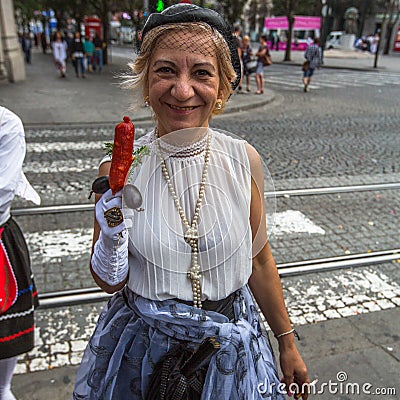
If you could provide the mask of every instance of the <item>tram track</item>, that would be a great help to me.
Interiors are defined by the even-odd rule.
[[[393,249],[367,253],[325,258],[296,262],[277,264],[278,272],[281,278],[309,274],[319,272],[325,272],[334,270],[380,264],[400,259],[400,248]],[[39,295],[40,308],[46,309],[84,304],[98,302],[106,300],[112,296],[106,293],[99,288],[95,287],[50,292]]]
[[[264,192],[264,198],[281,197],[300,196],[323,195],[345,193],[350,193],[368,191],[389,190],[400,189],[400,182],[392,182],[394,183],[371,184],[348,186],[322,187],[318,188],[298,189],[274,191],[268,191]],[[51,214],[75,212],[94,211],[94,204],[71,204],[69,205],[59,205],[47,206],[33,207],[17,208],[12,210],[12,214],[15,216],[25,216],[47,214]]]
[[[309,260],[277,264],[278,272],[282,278],[316,273],[322,272],[381,264],[400,259],[400,248],[396,248],[377,251],[324,258],[317,258]],[[100,288],[94,287],[88,287],[88,288],[49,292],[43,294],[39,296],[41,308],[47,309],[82,304],[99,302],[108,299],[111,295],[103,292]],[[400,189],[400,182],[392,183],[370,184],[361,185],[309,188],[264,192],[265,198],[277,197],[313,196],[372,191],[393,190]],[[48,214],[69,213],[91,211],[93,212],[94,204],[74,204],[70,205],[60,205],[36,207],[14,209],[12,212],[14,216],[30,216]]]

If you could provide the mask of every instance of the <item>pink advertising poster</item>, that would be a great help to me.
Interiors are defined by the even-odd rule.
[[[294,26],[293,29],[296,30],[311,30],[320,29],[321,25],[321,17],[301,16],[295,16]],[[269,30],[275,30],[279,29],[286,30],[288,29],[288,20],[286,16],[281,17],[275,17],[265,18],[265,28]]]

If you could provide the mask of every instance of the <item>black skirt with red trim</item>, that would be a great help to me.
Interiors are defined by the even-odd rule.
[[[4,246],[15,275],[18,285],[18,296],[16,302],[4,313],[0,315],[0,359],[10,358],[30,351],[34,345],[34,310],[38,305],[37,293],[32,272],[29,251],[21,229],[11,217],[3,226],[4,230],[1,237]]]

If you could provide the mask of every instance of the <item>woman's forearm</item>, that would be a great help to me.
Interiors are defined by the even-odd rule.
[[[275,335],[287,332],[292,329],[289,317],[285,305],[281,283],[274,259],[270,251],[268,242],[258,256],[253,258],[253,271],[249,281],[249,286],[256,300],[270,327]],[[283,345],[292,343],[294,335],[290,334],[279,338],[279,343]]]

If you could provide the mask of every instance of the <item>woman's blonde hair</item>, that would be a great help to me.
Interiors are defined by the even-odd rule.
[[[151,56],[156,48],[178,48],[187,51],[196,52],[205,55],[215,55],[217,59],[218,71],[220,79],[220,83],[219,92],[222,96],[222,107],[213,111],[213,115],[220,114],[223,110],[232,92],[231,82],[237,77],[232,65],[230,51],[225,41],[220,33],[205,23],[199,23],[182,23],[162,25],[154,28],[150,31],[146,35],[141,46],[140,53],[134,61],[128,64],[130,71],[124,76],[122,85],[124,88],[141,90],[144,100],[148,96],[149,74],[149,69]],[[167,35],[173,33],[181,36],[184,40],[180,42],[176,40],[170,42]],[[187,33],[193,34],[193,39],[188,41],[187,38]]]

